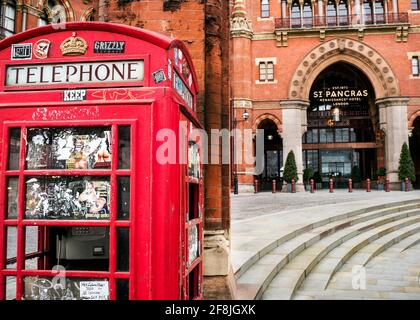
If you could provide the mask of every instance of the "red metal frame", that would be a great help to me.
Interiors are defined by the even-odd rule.
[[[76,62],[144,59],[144,81],[132,83],[82,84],[5,87],[4,77],[0,81],[0,135],[3,139],[0,150],[0,301],[5,299],[6,276],[16,277],[16,299],[21,301],[23,292],[23,279],[28,276],[51,277],[57,275],[55,270],[42,270],[49,266],[48,227],[71,226],[109,227],[110,236],[109,271],[77,270],[66,271],[66,277],[109,279],[110,300],[116,300],[116,279],[129,279],[129,299],[203,299],[202,288],[203,216],[187,221],[189,183],[198,185],[199,205],[203,213],[203,180],[189,178],[187,165],[178,163],[161,165],[156,161],[156,152],[160,144],[154,140],[159,129],[171,129],[178,133],[179,121],[188,121],[201,128],[194,111],[198,86],[191,59],[183,43],[157,34],[134,28],[118,25],[98,23],[72,23],[66,25],[66,29],[54,30],[51,25],[30,30],[6,39],[0,43],[0,74],[5,74],[6,65],[45,64]],[[25,179],[29,176],[85,176],[110,177],[110,220],[37,220],[25,219]],[[26,170],[26,129],[35,127],[111,127],[112,160],[110,169],[70,170]],[[93,40],[106,40],[123,39],[126,43],[126,54],[95,54],[89,50],[84,56],[62,57],[58,45],[73,32],[87,40],[91,49]],[[174,65],[172,54],[176,47],[182,51],[191,71],[192,81],[180,77],[192,95],[194,105],[192,110],[174,88],[168,73],[168,60]],[[12,43],[34,43],[41,38],[49,38],[53,44],[49,57],[44,60],[10,60],[10,48]],[[117,178],[121,176],[130,176],[130,220],[117,220]],[[130,169],[118,169],[118,126],[131,126],[131,142]],[[129,228],[129,272],[117,272],[117,228]],[[11,128],[21,128],[19,170],[8,170],[9,132]],[[9,177],[18,177],[18,217],[11,219],[7,218],[7,182]],[[6,261],[6,227],[17,226],[17,244],[16,269],[6,269],[6,264],[14,262],[12,258]],[[194,224],[198,225],[200,244],[200,256],[188,267],[188,228]],[[25,254],[26,240],[25,231],[28,226],[38,226],[38,250]],[[63,90],[85,88],[88,96],[85,101],[67,103],[62,100]],[[160,69],[164,70],[167,79],[159,84],[153,82],[152,73]],[[25,260],[38,257],[38,270],[25,270]],[[195,296],[188,296],[190,272],[195,272],[194,284],[197,288]]]

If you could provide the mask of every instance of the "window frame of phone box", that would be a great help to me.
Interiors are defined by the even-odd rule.
[[[136,199],[133,195],[136,191],[135,179],[136,171],[134,167],[137,125],[137,120],[97,120],[93,121],[50,121],[18,122],[10,121],[3,124],[3,143],[1,156],[0,181],[3,190],[0,194],[0,243],[5,244],[0,247],[0,300],[4,300],[6,296],[6,279],[15,277],[16,289],[16,300],[23,299],[24,279],[29,277],[51,278],[57,276],[57,270],[25,270],[25,261],[39,256],[45,265],[45,260],[48,253],[44,244],[47,231],[49,227],[104,227],[109,228],[109,269],[105,271],[77,270],[65,271],[65,277],[70,278],[108,280],[109,294],[109,300],[117,300],[117,282],[127,280],[129,281],[128,297],[132,298],[135,294],[130,289],[133,284],[134,256],[134,248],[135,204]],[[109,177],[110,187],[109,219],[101,220],[69,220],[25,219],[26,199],[25,181],[27,177],[38,177],[50,176],[83,177]],[[78,128],[76,127],[111,128],[111,166],[107,169],[42,169],[26,170],[27,136],[27,130],[34,128]],[[127,271],[117,271],[117,233],[120,228],[128,229],[129,235],[129,267]],[[129,217],[125,220],[118,220],[118,181],[119,177],[129,177]],[[130,152],[129,159],[130,165],[128,169],[119,169],[119,142],[118,135],[121,127],[129,127],[130,139]],[[9,170],[9,134],[11,129],[20,129],[20,139],[19,162],[17,169]],[[17,231],[15,264],[16,268],[8,269],[7,253],[6,229],[11,227],[16,227]],[[10,178],[18,178],[17,207],[17,217],[8,218],[8,197],[7,184]],[[26,253],[26,238],[25,233],[26,227],[37,226],[39,230],[45,230],[43,234],[38,234],[38,247],[37,252]]]

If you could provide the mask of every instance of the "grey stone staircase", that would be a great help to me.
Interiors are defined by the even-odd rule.
[[[298,292],[296,298],[315,297],[317,292],[323,292],[343,265],[357,253],[369,248],[364,254],[361,265],[366,265],[373,259],[397,243],[409,238],[413,240],[409,245],[415,246],[420,237],[416,239],[412,237],[420,235],[420,200],[410,200],[370,207],[335,216],[306,225],[283,235],[254,254],[245,258],[240,266],[234,270],[237,282],[237,299],[293,299]],[[299,292],[300,288],[307,279],[313,284],[310,291],[311,295]],[[378,298],[374,293],[371,298]]]

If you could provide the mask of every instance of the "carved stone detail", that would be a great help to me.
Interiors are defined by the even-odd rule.
[[[369,71],[378,97],[385,97],[394,96],[399,94],[398,82],[390,66],[386,61],[376,50],[361,42],[351,39],[342,38],[331,40],[317,47],[307,54],[302,60],[290,82],[289,95],[289,99],[308,99],[306,89],[308,80],[317,67],[331,59],[339,61],[342,56],[344,61],[349,60],[359,68]]]

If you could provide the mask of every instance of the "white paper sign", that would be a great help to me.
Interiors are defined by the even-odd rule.
[[[109,285],[107,281],[83,281],[81,282],[80,283],[80,298],[83,300],[109,300]]]

